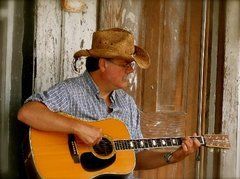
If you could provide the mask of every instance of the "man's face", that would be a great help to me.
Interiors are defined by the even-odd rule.
[[[109,84],[110,85],[114,88],[112,89],[122,89],[127,87],[129,82],[129,79],[128,79],[130,72],[131,74],[134,70],[133,67],[135,62],[133,61],[131,61],[131,62],[124,59],[118,58],[114,58],[112,59],[105,59],[106,67],[106,78]]]

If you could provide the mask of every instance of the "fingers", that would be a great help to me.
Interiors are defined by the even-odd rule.
[[[189,136],[182,139],[182,141],[181,147],[180,147],[173,153],[174,155],[173,154],[174,158],[174,161],[180,161],[182,160],[189,155],[197,151],[198,149],[201,145],[199,141],[195,138],[190,138]],[[192,135],[195,137],[198,135],[196,133]]]
[[[93,146],[99,143],[102,139],[102,130],[100,130],[100,132],[98,136],[97,135],[95,141],[91,144],[89,145]]]
[[[93,146],[99,143],[102,139],[102,130],[103,129],[92,126],[84,124],[84,125],[81,126],[76,134],[79,139],[84,143],[89,146]]]
[[[190,138],[189,136],[187,137],[186,137],[183,139],[182,148],[186,155],[188,155],[195,152],[201,145],[199,141],[195,138]],[[198,135],[195,133],[192,135],[195,137]]]
[[[201,144],[198,139],[194,138],[193,141],[195,147],[198,148],[202,145]],[[192,135],[195,137],[197,137],[197,134],[195,133]]]
[[[88,142],[89,147],[90,146],[93,146],[99,143],[102,139],[102,129],[98,128],[92,135],[91,137],[90,135],[90,138]]]
[[[193,140],[189,137],[185,137],[183,141],[182,146],[183,149],[186,154],[191,153],[192,153],[193,144]]]
[[[86,137],[82,138],[83,142],[87,145],[89,146],[93,146],[99,143],[102,139],[102,135],[98,135],[100,136]]]

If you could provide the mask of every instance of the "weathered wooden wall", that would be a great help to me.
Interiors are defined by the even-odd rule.
[[[91,48],[91,39],[92,33],[96,30],[97,6],[97,1],[93,0],[86,0],[82,1],[86,6],[82,12],[77,13],[67,12],[62,10],[61,6],[61,2],[58,0],[37,0],[36,3],[35,26],[35,45],[36,43],[34,54],[35,68],[36,66],[35,72],[34,87],[35,93],[46,89],[60,81],[69,77],[73,77],[77,75],[76,73],[72,71],[71,66],[72,61],[74,52],[82,48]],[[82,66],[82,73],[85,69],[83,64]]]
[[[35,42],[34,55],[35,67],[34,71],[35,75],[33,88],[35,92],[43,91],[58,82],[66,78],[78,75],[74,73],[71,68],[72,57],[75,51],[91,47],[91,38],[92,34],[97,28],[102,29],[112,27],[122,27],[132,31],[134,34],[138,43],[139,39],[137,38],[146,32],[141,32],[141,15],[143,0],[103,0],[99,1],[93,0],[81,0],[87,6],[81,13],[74,13],[63,11],[59,0],[36,0],[35,29]],[[236,83],[240,81],[235,77],[236,69],[240,70],[237,66],[237,62],[231,59],[235,59],[236,53],[232,53],[231,48],[239,43],[235,37],[239,31],[235,32],[231,26],[235,27],[239,26],[239,18],[229,20],[233,17],[239,16],[239,1],[230,1],[228,8],[228,22],[229,22],[226,34],[230,33],[227,37],[228,42],[226,48],[228,50],[226,54],[226,70],[224,96],[223,127],[223,131],[230,133],[234,131],[231,135],[231,140],[234,141],[231,152],[222,154],[222,171],[221,176],[234,176],[237,171],[236,166],[237,161],[240,162],[235,157],[237,145],[236,136],[237,132],[236,109],[237,100],[234,100],[236,96]],[[131,83],[130,92],[139,103],[137,96],[140,96],[141,91],[135,91],[140,83],[139,76],[141,76],[141,71],[134,73]],[[229,165],[229,157],[234,164]],[[81,65],[82,68],[81,73],[85,70],[84,65]],[[144,37],[142,37],[142,42],[145,42]],[[170,1],[170,3],[175,3],[174,1]],[[233,118],[233,120],[229,120],[229,118]],[[136,73],[140,74],[138,77]],[[233,74],[229,72],[235,72]]]
[[[139,0],[119,0],[115,1],[111,0],[102,0],[99,4],[99,13],[98,25],[99,29],[103,29],[115,27],[118,27],[126,29],[130,31],[134,34],[136,43],[138,45],[140,25],[142,16],[141,17],[142,9],[142,5],[143,1]],[[138,95],[137,92],[137,86],[140,80],[138,78],[137,73],[139,73],[140,72],[136,70],[135,72],[131,74],[130,81],[129,85],[130,84],[128,92],[129,92],[136,100]]]
[[[225,53],[224,76],[224,80],[223,103],[222,126],[222,132],[229,134],[230,139],[231,143],[231,149],[226,152],[221,152],[221,156],[220,175],[223,178],[240,178],[240,157],[239,153],[240,137],[239,139],[240,126],[238,126],[239,122],[239,118],[240,114],[238,112],[239,104],[240,102],[238,97],[240,93],[239,85],[240,81],[239,74],[240,66],[240,1],[234,0],[236,1],[226,1],[226,24],[225,31],[226,35],[225,40]]]

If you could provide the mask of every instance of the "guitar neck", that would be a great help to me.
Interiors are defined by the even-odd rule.
[[[115,149],[117,150],[121,150],[138,149],[148,149],[159,148],[176,147],[181,146],[183,138],[184,137],[177,137],[171,138],[166,137],[162,138],[157,138],[151,139],[147,138],[145,139],[127,140],[116,140],[114,141]],[[205,145],[205,141],[203,136],[197,136],[196,137],[192,137],[190,138],[195,138],[202,144],[200,145]]]

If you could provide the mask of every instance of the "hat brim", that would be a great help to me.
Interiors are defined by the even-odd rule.
[[[149,55],[146,51],[141,48],[137,46],[135,46],[135,51],[133,55],[128,55],[120,54],[115,51],[108,49],[97,49],[81,50],[77,51],[74,55],[75,60],[76,59],[84,56],[85,57],[91,56],[101,58],[99,57],[106,58],[114,58],[118,57],[129,60],[130,61],[135,61],[138,65],[139,67],[143,69],[147,69],[150,65],[150,59]]]

